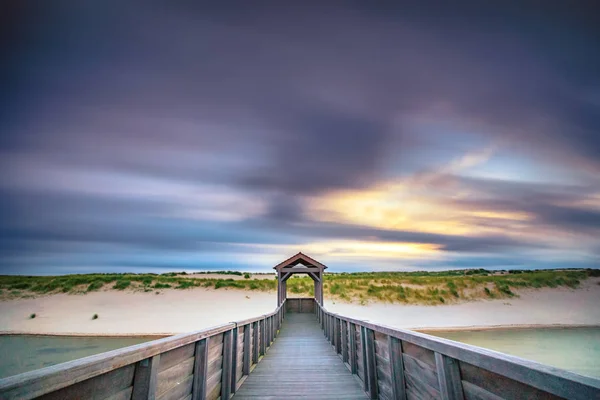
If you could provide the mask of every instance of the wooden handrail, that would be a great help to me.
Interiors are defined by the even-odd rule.
[[[107,398],[116,399],[181,398],[192,396],[192,400],[227,398],[237,390],[262,356],[266,354],[279,329],[287,309],[300,312],[314,312],[325,335],[350,371],[362,381],[364,390],[371,398],[408,399],[416,398],[467,399],[557,398],[578,399],[600,399],[600,379],[591,378],[516,357],[416,332],[384,326],[330,312],[312,299],[289,299],[271,313],[198,331],[156,340],[25,373],[0,380],[0,399],[30,399],[38,397],[49,399]]]
[[[469,398],[495,399],[502,398],[526,398],[525,393],[533,393],[532,399],[545,394],[549,398],[581,399],[600,399],[600,380],[502,353],[417,332],[385,326],[327,311],[323,306],[317,304],[316,313],[327,338],[342,357],[345,351],[350,351],[348,367],[365,382],[365,390],[375,399],[382,390],[390,398],[406,398],[406,390],[413,390],[412,394],[419,398],[418,391],[430,390],[444,399],[462,399],[468,391]],[[342,340],[343,344],[357,342],[356,347],[340,351],[336,340],[343,331],[347,331],[350,340]],[[362,329],[375,335],[376,346],[370,346],[369,335],[363,343],[365,335],[358,334]],[[367,357],[358,362],[354,353],[361,351]],[[410,373],[421,367],[423,376],[419,378]],[[337,321],[347,325],[342,331]],[[412,364],[405,367],[405,360]],[[374,388],[370,384],[379,386]]]
[[[229,340],[231,349],[219,353],[216,349],[211,353],[212,359],[205,360],[190,361],[196,371],[203,365],[224,356],[228,357],[228,351],[249,351],[247,364],[252,364],[252,346],[244,346],[237,348],[238,335],[248,338],[253,336],[242,333],[247,327],[250,331],[257,329],[264,331],[270,329],[270,337],[274,339],[284,314],[285,301],[271,313],[240,321],[225,324],[193,332],[173,336],[110,351],[5,378],[0,380],[0,399],[30,399],[61,390],[65,392],[55,398],[83,398],[82,394],[92,386],[103,387],[103,379],[114,381],[123,382],[123,388],[107,387],[112,390],[122,389],[117,393],[131,391],[135,396],[135,383],[146,367],[154,363],[154,368],[158,368],[162,364],[156,360],[167,354],[172,358],[180,357],[186,360],[197,355],[200,350],[208,355],[210,350],[224,347],[222,336],[226,336],[236,333],[235,342]],[[232,375],[232,388],[240,383],[235,371],[226,371]],[[203,371],[205,382],[196,382],[195,385],[206,385],[211,371]],[[205,343],[201,346],[195,346],[203,341],[216,344],[212,348]],[[264,342],[259,345],[266,350],[270,343]],[[79,384],[80,389],[66,390]],[[205,387],[204,393],[208,393],[212,387]],[[131,376],[130,384],[125,383]],[[179,351],[183,348],[190,351]],[[265,321],[273,322],[265,325]],[[175,354],[178,350],[182,355]],[[204,367],[210,369],[210,365]],[[106,397],[116,393],[110,393]]]

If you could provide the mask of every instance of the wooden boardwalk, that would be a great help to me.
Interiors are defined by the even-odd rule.
[[[78,400],[83,399],[128,400],[154,399],[161,400],[210,400],[229,399],[234,391],[236,400],[283,399],[344,399],[419,400],[433,399],[456,400],[472,399],[485,400],[515,399],[576,400],[600,399],[600,380],[495,352],[412,331],[395,329],[329,312],[314,299],[284,299],[283,303],[271,313],[202,330],[160,339],[0,379],[0,400]]]
[[[267,353],[241,386],[234,396],[236,400],[253,399],[366,399],[367,397],[356,377],[352,375],[326,339],[315,318],[314,314],[294,313],[288,313],[280,331],[279,336]]]

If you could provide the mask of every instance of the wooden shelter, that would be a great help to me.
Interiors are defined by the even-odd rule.
[[[277,290],[278,288],[277,305],[281,305],[287,297],[287,280],[294,274],[301,273],[309,275],[314,280],[314,297],[317,303],[323,306],[323,275],[324,271],[327,267],[319,262],[301,252],[295,255],[282,262],[274,267],[277,272],[278,283]]]

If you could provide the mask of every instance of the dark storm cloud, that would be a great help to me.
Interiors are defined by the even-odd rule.
[[[451,252],[499,252],[510,248],[541,245],[498,236],[466,237],[380,230],[353,225],[316,223],[304,214],[304,196],[322,195],[336,189],[367,188],[389,174],[388,164],[403,166],[402,154],[409,154],[428,167],[426,158],[412,145],[422,139],[411,128],[414,118],[448,121],[475,129],[484,139],[505,141],[535,159],[549,160],[570,169],[600,173],[600,34],[600,10],[596,2],[578,1],[563,5],[545,4],[542,10],[531,2],[503,2],[496,5],[428,2],[413,6],[388,3],[315,2],[214,6],[188,2],[169,5],[66,1],[28,5],[14,1],[1,12],[3,40],[0,101],[0,177],[2,185],[0,247],[5,250],[41,252],[59,242],[111,243],[158,250],[236,249],[225,243],[282,244],[329,238],[434,243]],[[156,201],[126,200],[103,195],[77,195],[37,188],[47,169],[118,174],[197,184],[215,183],[262,198],[266,204],[265,215],[234,222],[196,221],[166,216],[175,205]],[[481,197],[469,200],[471,205],[494,210],[526,211],[536,216],[535,224],[592,232],[599,227],[597,211],[578,206],[565,205],[596,189],[575,187],[576,193],[535,191],[528,187],[500,187],[497,182],[477,183]],[[60,185],[77,191],[80,182],[64,181]]]
[[[200,251],[215,248],[220,244],[240,244],[277,243],[284,240],[293,242],[293,238],[259,231],[251,231],[238,224],[230,224],[207,221],[197,221],[170,216],[165,213],[173,209],[173,204],[143,199],[123,199],[75,194],[39,192],[0,192],[2,201],[0,205],[2,224],[0,228],[0,245],[6,249],[14,245],[24,250],[29,242],[30,250],[46,249],[45,242],[61,242],[104,243],[158,250],[191,250]]]
[[[124,145],[131,152],[135,142],[143,137],[147,146],[181,145],[223,151],[225,145],[248,136],[274,146],[265,168],[258,168],[241,181],[268,186],[334,187],[377,175],[377,169],[390,119],[401,114],[424,111],[438,103],[447,104],[458,117],[499,128],[506,137],[518,128],[518,139],[556,153],[558,145],[568,157],[595,164],[598,158],[598,75],[600,64],[592,10],[582,11],[582,6],[534,13],[524,5],[516,9],[509,5],[487,8],[443,7],[432,13],[429,8],[395,7],[371,10],[315,3],[311,6],[223,9],[208,9],[198,6],[165,7],[121,5],[118,12],[102,4],[53,7],[30,28],[10,60],[23,86],[18,94],[30,93],[31,108],[40,108],[45,131],[61,131],[55,135],[40,135],[39,127],[27,145],[45,147],[64,140],[66,146],[86,145],[81,132],[91,121],[90,135],[102,135],[110,145]],[[119,119],[138,113],[154,116],[238,121],[231,134],[208,132],[200,127],[190,130]],[[309,152],[315,159],[314,169],[286,156],[305,157]],[[106,163],[125,158],[99,153]],[[93,107],[92,116],[79,109],[78,105]],[[280,177],[263,178],[266,169]],[[43,101],[46,96],[58,104],[51,106]],[[69,112],[69,127],[60,112]]]
[[[596,209],[583,208],[579,207],[569,207],[550,205],[543,205],[535,209],[536,216],[543,223],[563,228],[567,227],[573,230],[579,230],[590,231],[600,233],[600,211]]]
[[[384,156],[387,136],[386,128],[379,123],[349,114],[327,109],[308,112],[297,116],[287,129],[290,134],[277,138],[273,163],[265,168],[254,171],[252,176],[247,177],[242,181],[245,185],[260,190],[274,190],[294,194],[310,194],[336,188],[365,187],[374,181],[379,170],[379,161]]]

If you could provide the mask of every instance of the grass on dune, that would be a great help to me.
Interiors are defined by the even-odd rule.
[[[371,301],[412,304],[445,304],[487,298],[510,298],[516,296],[516,290],[524,288],[553,288],[560,287],[577,288],[585,278],[600,276],[600,270],[576,270],[490,271],[478,269],[435,272],[377,272],[326,274],[324,278],[324,290],[327,297],[347,301],[355,301],[362,304]],[[206,278],[190,277],[183,273],[151,274],[126,274],[94,274],[55,276],[0,276],[0,294],[4,297],[17,298],[35,295],[60,293],[81,294],[102,290],[124,290],[150,292],[163,289],[187,289],[199,287],[217,289],[236,289],[256,291],[276,291],[276,281],[272,279],[256,279]],[[288,296],[314,296],[314,284],[311,278],[301,275],[295,275],[287,281]],[[245,275],[232,271],[225,271],[224,275]]]

